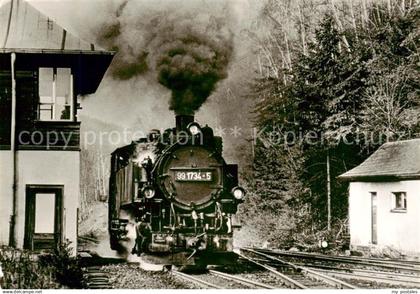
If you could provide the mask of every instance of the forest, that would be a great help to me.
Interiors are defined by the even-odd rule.
[[[345,242],[348,204],[348,183],[337,180],[337,176],[358,165],[385,142],[419,137],[420,96],[419,91],[420,76],[419,72],[420,10],[417,1],[392,0],[368,2],[364,0],[356,2],[352,1],[273,1],[267,3],[261,13],[261,21],[266,29],[264,34],[250,36],[258,39],[258,77],[252,81],[253,92],[248,95],[255,101],[254,122],[259,131],[256,136],[252,169],[245,175],[250,194],[242,208],[241,219],[245,221],[245,234],[254,235],[253,241],[260,244],[262,239],[275,247],[297,247],[301,249],[310,249],[317,246],[320,240],[327,240],[338,247]]]
[[[340,247],[347,239],[348,183],[340,181],[336,177],[362,162],[385,142],[419,137],[420,102],[419,89],[420,77],[419,70],[420,10],[418,0],[356,0],[352,1],[330,0],[277,0],[255,1],[248,0],[247,13],[253,11],[250,17],[245,13],[236,34],[234,59],[229,69],[228,78],[220,84],[195,117],[217,129],[221,126],[227,130],[238,127],[243,136],[230,136],[228,131],[224,135],[224,157],[239,164],[242,180],[248,192],[245,203],[240,206],[238,218],[243,225],[237,236],[238,245],[260,245],[268,242],[274,247],[298,246],[300,250],[317,247],[320,240],[326,240]],[[164,91],[140,76],[116,79],[108,75],[104,83],[108,85],[96,95],[101,103],[106,96],[113,97],[118,94],[115,89],[125,89],[128,102],[139,99],[136,121],[126,123],[131,129],[148,131],[149,125],[159,126],[161,122],[156,120],[148,109],[153,109],[169,119]],[[92,231],[92,222],[87,221],[92,210],[106,210],[99,200],[106,201],[109,164],[108,156],[117,146],[92,146],[82,150],[82,200],[80,221],[82,232]],[[108,123],[86,117],[81,131],[119,129],[117,119]],[[134,24],[121,32],[135,32],[140,37],[142,30]],[[130,56],[130,50],[121,47],[120,56]],[[111,67],[118,68],[126,64],[117,59]],[[97,34],[101,45],[109,49],[110,44],[101,42],[103,35]],[[93,96],[86,101],[96,101]]]

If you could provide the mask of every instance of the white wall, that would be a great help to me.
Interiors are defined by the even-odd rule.
[[[382,248],[386,246],[390,246],[397,250],[409,253],[420,253],[420,180],[414,181],[405,181],[385,183],[354,182],[350,183],[349,212],[349,221],[352,246],[372,246],[371,239],[371,196],[370,192],[377,192],[377,247]],[[407,192],[407,211],[404,213],[392,212],[393,205],[392,196],[392,192]]]
[[[77,242],[77,209],[79,205],[79,194],[80,180],[79,176],[80,170],[80,153],[75,151],[18,151],[18,167],[19,173],[17,210],[18,208],[17,227],[17,247],[23,248],[25,221],[25,193],[26,185],[34,185],[38,184],[49,185],[64,185],[63,206],[63,238],[71,241],[71,247],[76,250]]]
[[[12,215],[12,211],[13,193],[12,189],[13,181],[13,153],[8,150],[0,150],[0,245],[8,245],[9,241],[10,216]]]

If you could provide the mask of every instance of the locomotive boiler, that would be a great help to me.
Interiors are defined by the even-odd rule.
[[[147,137],[133,142],[129,145],[116,149],[111,155],[111,170],[109,188],[109,229],[111,249],[118,250],[122,241],[127,235],[129,223],[134,223],[136,237],[132,252],[140,256],[153,256],[153,262],[176,265],[194,265],[225,264],[233,262],[237,257],[233,252],[233,230],[238,227],[234,220],[238,205],[243,202],[245,190],[238,185],[238,166],[234,164],[227,164],[222,155],[222,138],[214,135],[212,128],[207,126],[201,127],[191,115],[177,115],[176,120],[176,127],[162,132],[153,129]]]

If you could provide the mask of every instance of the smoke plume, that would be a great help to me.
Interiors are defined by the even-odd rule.
[[[149,75],[162,85],[171,90],[171,99],[168,106],[178,114],[193,114],[206,100],[216,87],[217,82],[227,77],[227,72],[233,49],[233,37],[227,22],[229,18],[229,10],[226,4],[218,1],[212,3],[204,1],[153,1],[131,1],[123,1],[116,10],[114,19],[103,30],[101,34],[101,40],[107,47],[118,51],[112,70],[113,78],[125,80],[141,75]]]

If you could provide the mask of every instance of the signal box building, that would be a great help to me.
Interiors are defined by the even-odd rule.
[[[71,247],[77,248],[77,219],[79,200],[80,174],[80,121],[76,118],[79,106],[78,97],[95,92],[105,73],[112,59],[113,54],[81,40],[70,33],[26,2],[21,0],[11,0],[0,6],[0,245],[9,245],[19,248],[36,249],[50,249],[67,240],[72,242]]]
[[[395,250],[403,255],[420,256],[420,139],[388,143],[382,146],[365,161],[360,165],[338,177],[349,182],[349,225],[352,249],[366,250],[377,249],[379,252],[384,249]]]

